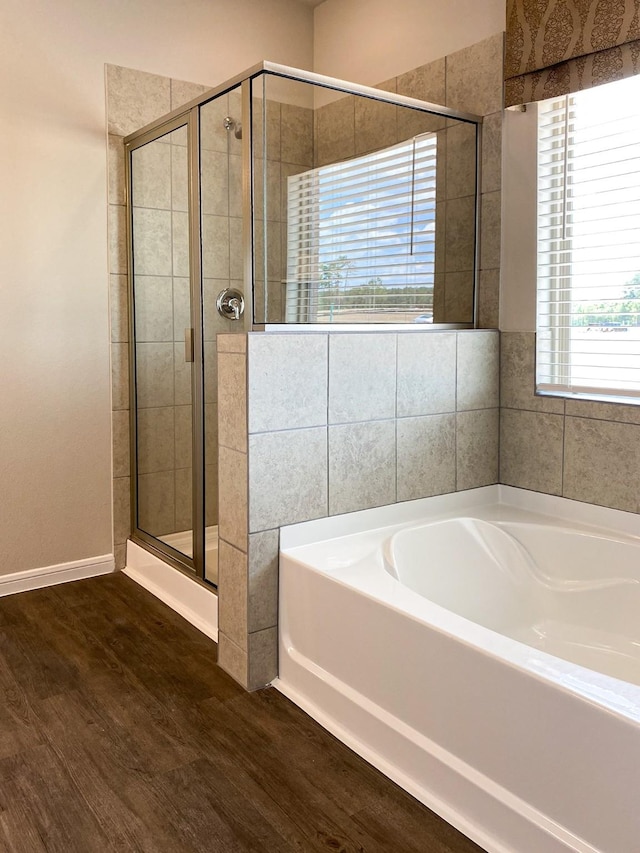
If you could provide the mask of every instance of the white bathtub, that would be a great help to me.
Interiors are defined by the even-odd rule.
[[[501,486],[494,486],[282,528],[280,567],[280,676],[274,685],[348,745],[491,853],[558,853],[562,851],[637,853],[640,849],[640,516]]]

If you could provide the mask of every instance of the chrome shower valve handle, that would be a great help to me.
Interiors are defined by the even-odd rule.
[[[219,314],[224,317],[231,320],[239,320],[244,312],[244,298],[242,293],[238,290],[234,288],[226,288],[219,293],[217,298],[216,305]]]

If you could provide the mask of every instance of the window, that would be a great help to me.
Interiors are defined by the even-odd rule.
[[[640,80],[638,76],[539,104],[538,118],[538,223],[537,386],[539,392],[595,398],[623,398],[627,402],[640,402]]]
[[[435,204],[437,140],[435,133],[427,133],[402,143],[364,156],[314,169],[288,178],[286,316],[287,322],[364,322],[372,320],[431,322],[432,318],[435,257]]]

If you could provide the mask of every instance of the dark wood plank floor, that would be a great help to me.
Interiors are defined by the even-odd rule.
[[[101,853],[105,851],[191,852],[290,851],[391,851],[402,853],[481,853],[480,849],[368,765],[272,688],[248,695],[214,664],[216,645],[123,575],[112,575],[3,598],[0,607],[0,850],[24,853]]]

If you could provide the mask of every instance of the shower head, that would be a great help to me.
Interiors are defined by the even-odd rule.
[[[233,129],[236,139],[242,139],[242,126],[241,122],[237,121],[230,116],[226,116],[223,120],[224,127],[228,131]]]

